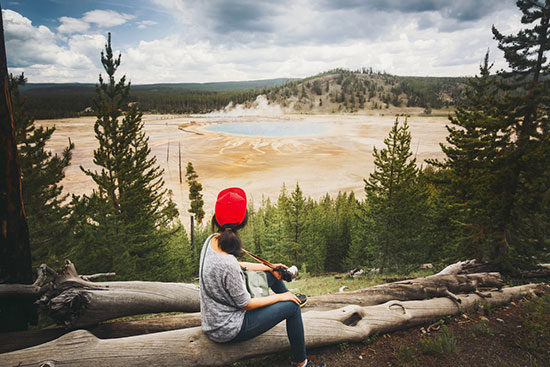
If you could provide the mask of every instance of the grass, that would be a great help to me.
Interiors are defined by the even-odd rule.
[[[387,283],[384,279],[391,278],[399,278],[405,274],[392,273],[386,274],[367,274],[350,278],[344,273],[318,276],[311,276],[307,274],[300,275],[299,278],[287,284],[288,288],[294,291],[305,294],[309,296],[318,296],[338,292],[341,286],[348,286],[347,291],[357,290],[375,285]],[[434,274],[435,270],[421,270],[407,274],[407,277],[412,278],[422,277]]]
[[[348,349],[349,347],[349,343],[347,342],[342,342],[337,345],[338,349],[342,352]]]
[[[519,335],[515,343],[521,348],[529,352],[543,352],[550,349],[550,295],[545,295],[541,297],[533,299],[525,303],[525,313],[522,318],[522,325],[525,332]]]
[[[452,333],[448,329],[444,324],[441,329],[441,333],[440,335],[423,340],[420,340],[420,345],[423,353],[427,355],[437,356],[441,356],[447,354],[456,354],[458,350],[457,349],[457,343],[456,339]]]
[[[484,321],[479,323],[472,326],[472,335],[474,338],[480,336],[478,337],[485,336],[492,336],[494,335],[494,331],[488,326],[487,322]]]
[[[364,339],[362,342],[365,345],[369,345],[373,343],[378,339],[380,333],[376,332],[374,334]]]
[[[403,345],[401,345],[394,355],[396,362],[397,366],[410,367],[417,366],[416,356],[418,352],[414,347],[410,347]]]

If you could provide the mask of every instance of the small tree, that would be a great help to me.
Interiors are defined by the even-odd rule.
[[[400,124],[398,116],[388,136],[384,141],[386,147],[381,150],[373,149],[373,155],[375,159],[375,170],[365,182],[366,199],[368,209],[366,221],[373,225],[368,230],[369,251],[374,252],[374,256],[380,264],[381,271],[386,270],[389,265],[395,265],[404,264],[419,260],[415,254],[420,245],[423,216],[426,210],[426,194],[417,183],[418,171],[415,160],[410,149],[411,136],[408,130],[407,118]]]
[[[198,181],[198,175],[195,170],[191,162],[188,162],[186,169],[186,178],[189,188],[189,194],[190,206],[189,213],[193,214],[199,223],[201,223],[204,217],[205,213],[203,209],[204,203],[203,197],[201,193],[203,187]]]
[[[170,199],[162,178],[163,171],[157,166],[155,157],[149,157],[150,151],[147,138],[143,130],[142,114],[133,103],[125,113],[121,112],[126,108],[130,87],[124,76],[116,83],[114,75],[120,64],[121,56],[113,57],[110,33],[105,50],[101,55],[101,60],[108,77],[106,82],[100,74],[99,83],[96,87],[97,97],[95,103],[97,118],[94,128],[99,146],[94,152],[94,163],[102,169],[97,171],[80,168],[98,185],[90,197],[84,197],[80,205],[75,205],[77,215],[81,215],[80,228],[85,244],[84,257],[89,259],[84,266],[101,261],[96,266],[110,270],[114,270],[120,275],[127,278],[139,276],[151,279],[158,279],[162,277],[162,269],[167,268],[163,256],[167,242],[166,230],[178,213],[174,202]]]
[[[33,263],[37,266],[41,263],[45,263],[61,265],[61,263],[67,255],[68,233],[67,217],[69,213],[69,206],[64,204],[69,194],[63,195],[60,183],[65,176],[65,170],[70,164],[74,144],[70,143],[60,156],[52,154],[45,146],[55,131],[55,127],[35,127],[34,120],[26,111],[24,105],[25,99],[19,94],[19,86],[24,85],[26,80],[23,75],[16,77],[10,76],[10,92],[12,100],[16,138],[22,179],[22,194],[28,221],[30,242]]]

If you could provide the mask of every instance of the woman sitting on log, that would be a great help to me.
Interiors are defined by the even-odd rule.
[[[240,256],[242,251],[242,243],[237,231],[247,223],[247,202],[245,192],[239,188],[228,188],[218,194],[211,228],[218,230],[206,240],[201,253],[200,270],[200,300],[202,329],[211,340],[221,343],[246,341],[267,331],[282,321],[286,319],[286,328],[292,351],[294,364],[298,366],[313,366],[306,359],[304,332],[300,307],[301,300],[287,289],[281,278],[281,273],[262,264],[238,262],[235,256]],[[255,271],[263,271],[267,273],[268,284],[275,294],[263,297],[251,298],[246,288],[241,267]],[[287,267],[282,264],[276,264],[275,267]]]

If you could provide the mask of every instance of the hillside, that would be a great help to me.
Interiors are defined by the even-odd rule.
[[[432,108],[439,109],[454,106],[462,96],[466,78],[434,77],[408,77],[396,76],[384,73],[376,73],[371,70],[352,71],[341,69],[336,69],[331,71],[298,81],[293,81],[277,87],[273,87],[267,94],[268,100],[272,103],[279,103],[282,107],[299,112],[317,112],[324,113],[355,112],[369,110],[381,110],[393,107],[423,107],[428,113]]]
[[[137,102],[142,111],[152,113],[186,114],[191,113],[205,113],[222,109],[230,103],[252,105],[259,94],[265,94],[270,103],[278,104],[288,113],[349,113],[409,107],[421,108],[428,113],[432,108],[437,109],[453,106],[460,98],[467,78],[423,77],[406,77],[374,72],[370,69],[351,71],[343,69],[336,69],[325,73],[299,80],[285,79],[281,78],[277,79],[235,82],[132,85],[128,102]],[[93,114],[93,102],[95,95],[95,84],[43,84],[28,84],[21,88],[22,94],[27,97],[26,107],[37,119],[71,117]]]

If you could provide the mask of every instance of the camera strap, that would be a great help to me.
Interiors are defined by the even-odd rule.
[[[242,247],[242,251],[259,262],[271,268],[271,269],[275,269],[275,265],[250,252],[243,248]]]

